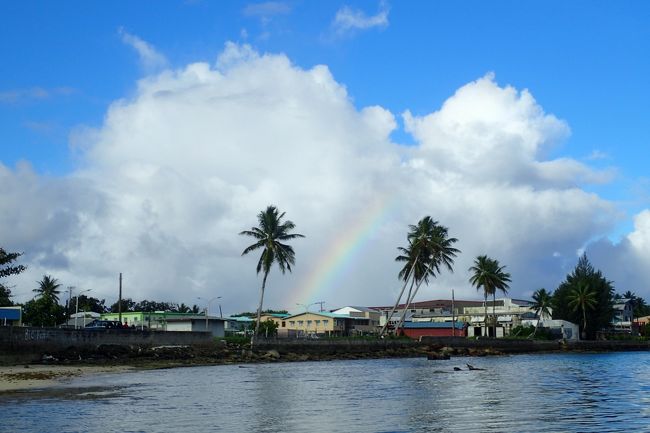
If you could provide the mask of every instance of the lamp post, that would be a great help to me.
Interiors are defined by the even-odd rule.
[[[205,311],[205,328],[207,332],[209,328],[208,324],[208,317],[210,304],[215,301],[222,298],[220,297],[222,296],[217,296],[208,300]],[[197,299],[200,299],[205,300],[205,298],[198,297]]]
[[[76,298],[76,302],[75,321],[75,329],[78,329],[78,324],[77,326],[78,318],[78,307],[79,295],[83,293],[91,291],[93,289],[85,289],[87,290],[83,290],[77,293]]]

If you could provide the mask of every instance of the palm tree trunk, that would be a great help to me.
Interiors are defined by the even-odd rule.
[[[263,305],[263,301],[265,288],[265,284],[268,276],[268,270],[264,275],[263,281],[260,292],[260,298],[259,305],[257,311],[257,316],[255,330],[253,335],[251,338],[251,349],[253,346],[254,342],[257,337],[259,330],[261,318],[261,314]]]
[[[582,335],[583,333],[583,338],[586,339],[586,328],[587,324],[586,319],[586,309],[583,305],[583,330]]]
[[[415,289],[410,297],[407,297],[407,302],[405,306],[404,311],[399,323],[398,322],[398,327],[397,329],[402,326],[405,320],[406,313],[410,305],[417,293],[421,285],[425,278],[421,278],[418,282]],[[427,264],[427,268],[425,272],[429,272],[430,268],[429,264]],[[413,280],[415,280],[415,276],[413,276]]]
[[[404,308],[396,329],[397,333],[405,321],[405,317],[407,313],[407,311],[415,295],[415,293],[413,293],[413,288],[415,281],[414,275],[411,279],[411,285],[408,292]],[[417,292],[417,287],[416,290]]]
[[[408,283],[408,280],[412,273],[417,262],[417,257],[409,271],[409,272],[395,304],[391,310],[386,320],[386,322],[382,328],[379,335],[380,337],[384,335],[390,320],[395,311],[396,311],[402,296]]]

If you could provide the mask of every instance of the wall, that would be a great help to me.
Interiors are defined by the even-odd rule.
[[[421,337],[454,337],[452,336],[461,337],[466,337],[467,328],[459,329],[455,329],[455,335],[452,331],[452,328],[400,328],[404,335],[414,339],[418,339]]]
[[[142,346],[185,345],[207,344],[213,340],[210,332],[168,332],[146,331],[123,329],[78,330],[72,329],[24,327],[0,327],[0,361],[12,358],[26,358],[32,360],[38,360],[43,354],[55,352],[71,348],[86,349],[94,349],[101,345]]]

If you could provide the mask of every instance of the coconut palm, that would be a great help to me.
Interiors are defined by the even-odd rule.
[[[406,263],[403,268],[397,276],[406,281],[411,277],[411,285],[397,329],[403,324],[409,307],[423,282],[428,284],[430,278],[434,278],[439,273],[442,266],[453,272],[454,259],[460,251],[452,246],[458,239],[448,237],[448,229],[432,219],[430,216],[426,216],[415,225],[409,225],[410,230],[407,236],[409,247],[405,248],[401,247],[397,248],[403,253],[394,260]]]
[[[48,275],[44,275],[41,281],[38,282],[39,286],[37,289],[32,290],[38,294],[35,296],[38,296],[44,299],[48,299],[54,303],[58,304],[60,291],[58,290],[61,285],[58,282],[58,280]]]
[[[583,318],[582,339],[586,338],[586,330],[587,326],[586,311],[595,309],[597,302],[596,293],[590,289],[587,284],[581,284],[571,291],[568,298],[568,306],[575,311],[581,310]]]
[[[539,318],[542,319],[551,315],[551,306],[552,298],[550,293],[544,288],[540,288],[533,293],[532,298],[534,302],[531,307]]]
[[[538,317],[537,324],[534,331],[532,335],[534,336],[544,317],[550,317],[551,313],[551,307],[552,299],[551,294],[547,292],[545,288],[540,288],[533,293],[532,297],[534,302],[531,307],[535,312]]]
[[[287,270],[291,273],[291,266],[295,264],[295,254],[293,248],[282,242],[297,238],[303,238],[305,235],[289,232],[295,228],[295,224],[291,220],[282,221],[285,215],[284,211],[281,214],[275,206],[270,205],[258,214],[259,226],[240,232],[240,235],[250,236],[258,240],[242,251],[242,256],[262,248],[262,252],[256,268],[257,273],[263,272],[264,275],[260,292],[260,297],[254,334],[251,340],[251,345],[259,331],[265,287],[268,275],[275,262],[284,275]]]
[[[472,274],[469,281],[478,290],[483,289],[484,297],[484,307],[485,311],[484,322],[487,328],[487,297],[492,294],[493,298],[494,334],[496,338],[496,316],[495,312],[496,296],[496,291],[499,290],[506,294],[509,287],[508,283],[511,282],[510,274],[504,271],[505,266],[500,266],[498,260],[492,259],[485,255],[476,257],[473,266],[468,269]]]

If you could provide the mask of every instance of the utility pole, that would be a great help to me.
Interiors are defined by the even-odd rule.
[[[120,273],[119,276],[119,287],[118,308],[118,319],[121,325],[122,321],[122,273]]]
[[[66,306],[66,312],[67,316],[66,321],[69,320],[70,316],[70,311],[71,295],[74,288],[74,286],[68,286],[67,289],[69,293],[69,297]]]
[[[326,303],[325,301],[319,301],[312,303],[315,304],[320,305],[320,307],[319,312],[323,312],[324,311],[323,307],[324,306],[322,305]]]

